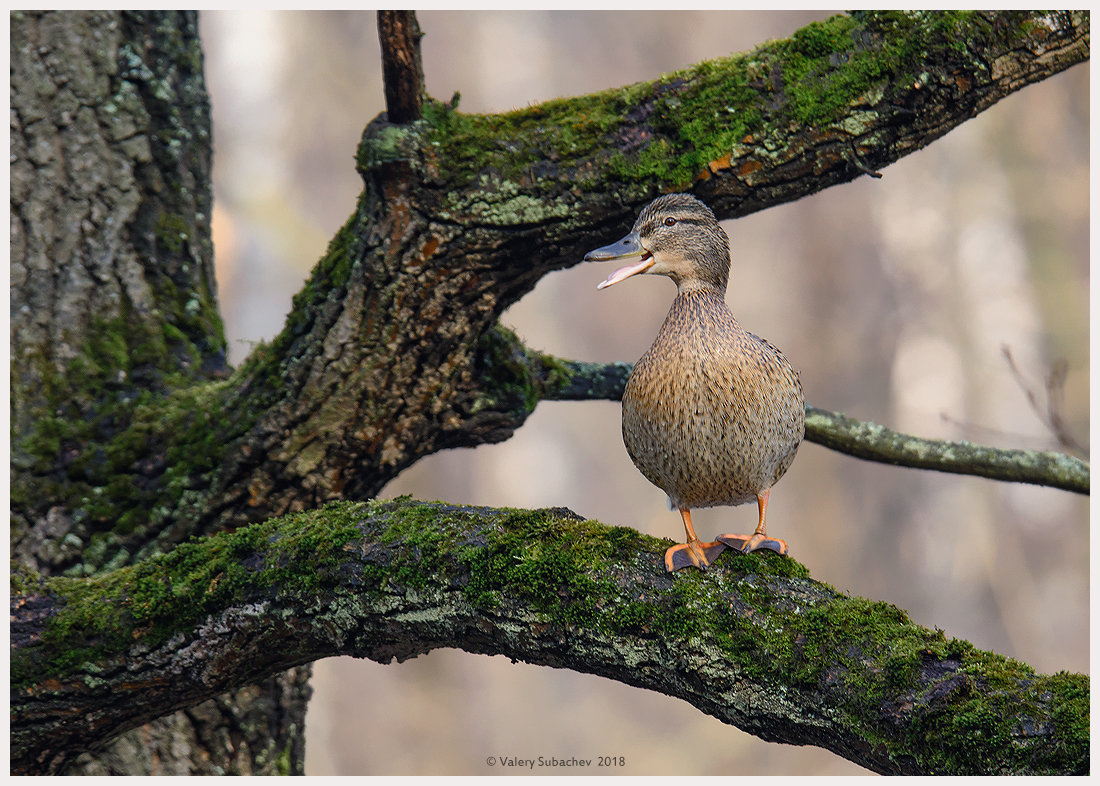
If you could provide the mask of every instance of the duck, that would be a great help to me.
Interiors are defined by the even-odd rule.
[[[731,264],[729,237],[706,204],[691,194],[675,193],[659,196],[642,209],[630,232],[622,239],[586,253],[584,261],[628,260],[598,285],[600,291],[639,274],[668,276],[677,286],[677,294],[653,343],[632,368],[622,395],[622,435],[629,457],[644,477],[667,494],[670,509],[680,511],[687,541],[670,547],[663,557],[668,573],[690,566],[704,570],[728,547],[746,555],[761,548],[787,555],[787,542],[767,535],[766,521],[771,489],[790,467],[805,434],[805,399],[799,375],[779,349],[743,328],[725,302]],[[693,530],[691,511],[698,508],[741,505],[756,499],[759,523],[752,535],[721,534],[712,542],[702,542]]]

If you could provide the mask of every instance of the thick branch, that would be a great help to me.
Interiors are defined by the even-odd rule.
[[[726,555],[709,572],[665,573],[660,555],[668,542],[578,518],[567,510],[498,510],[401,501],[340,504],[181,545],[171,553],[90,580],[17,576],[12,587],[12,768],[21,773],[55,772],[81,751],[161,714],[298,664],[341,653],[389,663],[445,646],[589,672],[684,699],[705,712],[768,740],[822,746],[881,773],[1083,773],[1088,771],[1088,680],[1078,675],[1039,676],[1026,666],[915,625],[896,607],[846,596],[808,578],[803,565],[774,555]]]
[[[422,206],[442,221],[485,231],[539,232],[538,253],[514,253],[517,274],[534,263],[552,269],[578,263],[585,251],[606,240],[608,225],[629,226],[641,205],[663,191],[690,190],[705,199],[720,218],[740,216],[814,193],[879,169],[923,147],[1014,91],[1089,58],[1089,15],[1085,12],[1051,14],[1019,12],[977,13],[864,12],[809,25],[788,39],[665,75],[655,81],[581,97],[558,100],[501,115],[465,115],[437,102],[427,105],[424,124],[399,132],[378,123],[367,129],[358,159],[365,175],[399,159],[411,167],[413,178],[432,188]]]

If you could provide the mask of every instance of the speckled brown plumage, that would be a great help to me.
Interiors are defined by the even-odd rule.
[[[639,359],[626,385],[622,405],[624,441],[631,459],[648,480],[666,492],[673,506],[687,509],[724,505],[738,505],[755,499],[757,492],[769,489],[788,469],[804,434],[804,400],[798,376],[784,356],[773,346],[743,329],[727,307],[721,293],[711,290],[696,290],[678,294],[651,348]]]
[[[764,520],[771,486],[787,471],[803,438],[805,403],[799,376],[779,350],[766,341],[743,329],[726,305],[724,298],[730,264],[728,238],[707,206],[690,195],[674,194],[658,198],[642,211],[631,233],[620,241],[589,253],[586,260],[637,259],[636,263],[615,271],[600,287],[608,286],[638,273],[668,275],[677,285],[679,291],[653,344],[634,367],[623,394],[623,437],[630,457],[645,477],[664,491],[683,516],[689,542],[669,549],[666,559],[669,571],[690,564],[704,568],[727,545],[746,551],[764,547],[786,553],[786,543],[767,538]],[[759,525],[754,536],[722,535],[713,543],[699,543],[690,522],[690,508],[741,504],[755,499],[760,503]]]

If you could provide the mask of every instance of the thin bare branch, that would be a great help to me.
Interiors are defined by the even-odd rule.
[[[1002,347],[1002,353],[1014,378],[1025,394],[1031,407],[1041,422],[1048,428],[1060,445],[1084,456],[1088,456],[1088,450],[1077,441],[1070,431],[1062,414],[1064,407],[1064,386],[1067,373],[1067,365],[1064,359],[1054,363],[1045,381],[1046,406],[1040,402],[1038,395],[1018,367],[1010,349],[1007,345]]]
[[[1090,471],[1088,462],[1058,452],[1002,449],[961,441],[928,440],[894,431],[869,421],[859,421],[839,413],[807,406],[806,439],[843,453],[868,460],[908,467],[979,476],[997,480],[1043,485],[1089,495]]]
[[[995,480],[1018,482],[1047,486],[1089,495],[1090,485],[1089,462],[1057,452],[993,448],[964,441],[930,440],[898,432],[869,421],[860,421],[839,413],[807,405],[806,422],[806,440],[857,458],[907,467],[979,476]],[[604,365],[559,360],[555,367],[569,373],[543,382],[543,397],[549,400],[578,399],[599,399],[620,400],[631,365],[622,363]],[[545,359],[540,367],[548,367]]]

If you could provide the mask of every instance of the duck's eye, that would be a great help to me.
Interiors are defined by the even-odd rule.
[[[669,227],[673,226],[677,223],[675,218],[671,217],[664,218],[664,224]]]

